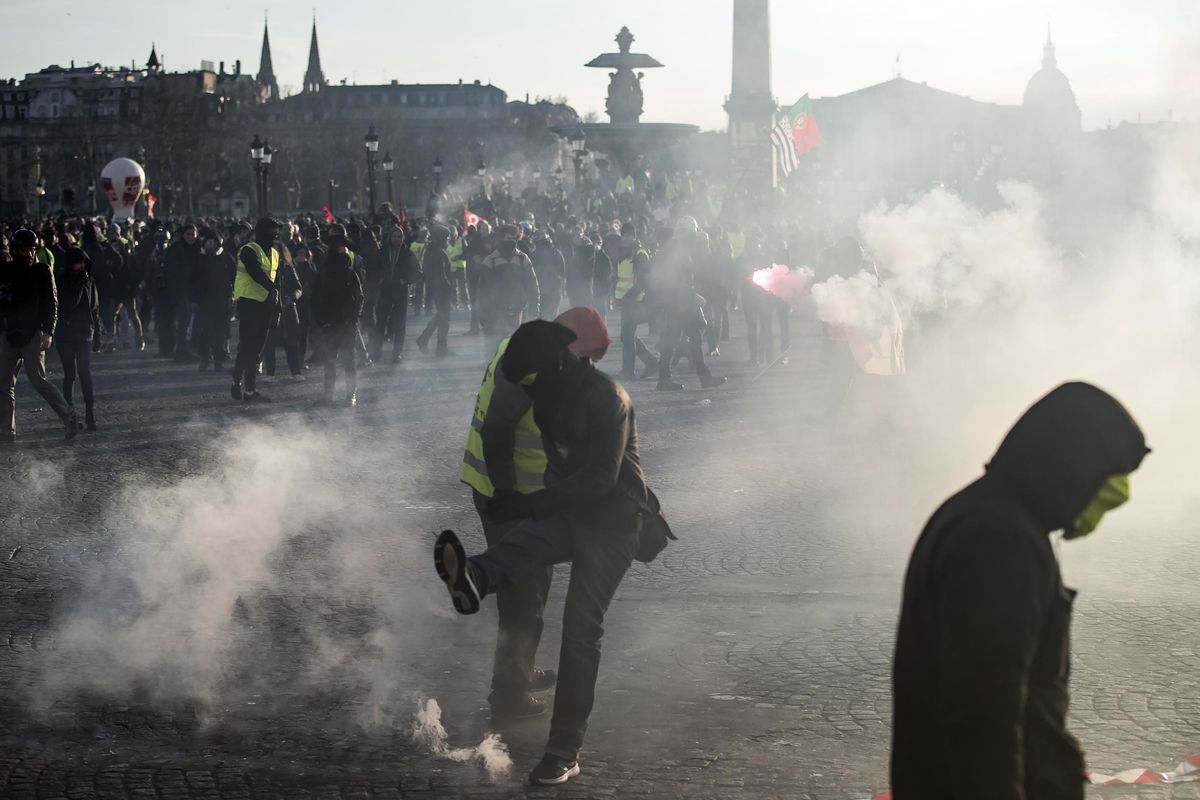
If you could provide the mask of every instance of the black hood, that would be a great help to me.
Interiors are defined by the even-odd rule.
[[[1022,416],[1005,438],[987,468],[987,474],[1003,481],[1048,532],[1065,528],[1087,507],[1109,476],[1134,472],[1149,451],[1142,432],[1127,410],[1112,396],[1092,385],[1077,382],[1062,385],[1041,399]]]

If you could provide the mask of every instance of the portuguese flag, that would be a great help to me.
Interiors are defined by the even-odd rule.
[[[821,144],[821,135],[814,116],[810,99],[807,93],[786,112],[786,117],[790,123],[791,129],[791,137],[795,147],[796,155],[801,155],[815,148]]]

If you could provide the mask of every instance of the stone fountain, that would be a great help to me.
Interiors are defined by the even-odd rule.
[[[663,68],[663,64],[646,54],[630,52],[635,36],[624,26],[615,39],[620,52],[602,54],[584,66],[591,68],[611,69],[606,105],[606,110],[610,119],[609,123],[588,123],[575,128],[556,127],[555,132],[567,138],[574,138],[582,131],[587,147],[610,156],[626,174],[632,174],[643,157],[655,151],[667,148],[698,132],[698,126],[669,123],[641,123],[644,99],[641,82],[645,73],[637,70]]]

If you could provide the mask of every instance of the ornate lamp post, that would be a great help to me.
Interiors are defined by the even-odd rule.
[[[254,161],[255,185],[256,207],[260,216],[263,208],[262,187],[262,162],[264,151],[264,144],[256,133],[251,143],[250,152],[253,163]]]
[[[435,178],[435,194],[440,194],[441,190],[441,178],[444,167],[444,164],[440,155],[439,154],[433,163],[432,167]],[[416,180],[416,176],[413,176],[415,185]]]
[[[381,163],[384,171],[387,184],[387,203],[394,205],[393,180],[393,172],[395,165],[394,161],[388,151],[385,155]]]
[[[476,172],[480,180],[481,192],[486,195],[486,163],[481,159],[477,166]]]
[[[561,199],[564,193],[564,170],[560,164],[556,169],[554,175],[556,186],[560,199]]]
[[[88,182],[87,190],[89,194],[89,207],[90,213],[94,215],[97,211],[96,204],[96,187],[95,180],[93,179]]]
[[[264,142],[261,163],[262,164],[261,179],[261,196],[262,207],[261,212],[263,216],[269,215],[269,169],[274,152],[268,143]]]
[[[574,166],[575,170],[574,174],[577,192],[582,190],[583,186],[583,159],[586,154],[586,136],[581,126],[576,129],[569,141],[574,157]]]
[[[369,130],[364,139],[367,161],[368,185],[369,212],[373,214],[376,208],[376,202],[374,167],[374,158],[379,146],[379,138],[375,132],[374,126],[370,126]]]
[[[331,213],[335,213],[336,206],[335,205],[335,191],[338,185],[333,178],[330,178],[328,182],[328,208]]]

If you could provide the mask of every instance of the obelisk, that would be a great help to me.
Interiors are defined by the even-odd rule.
[[[734,0],[733,15],[732,90],[725,107],[729,117],[729,135],[734,182],[742,187],[764,192],[774,186],[774,171],[770,134],[777,108],[771,89],[771,48],[769,0]]]

